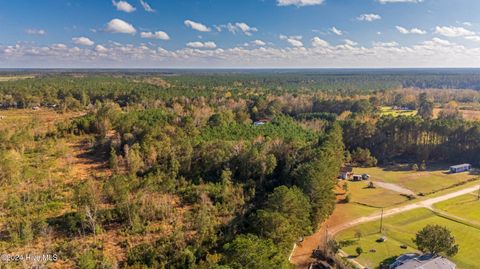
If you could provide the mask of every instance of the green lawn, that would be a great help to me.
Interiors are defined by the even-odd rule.
[[[393,206],[407,201],[408,199],[396,192],[380,188],[371,189],[367,188],[368,182],[364,181],[362,182],[348,182],[349,190],[351,194],[351,203],[357,203],[379,208]]]
[[[455,216],[480,224],[480,202],[478,199],[478,194],[469,194],[462,196],[433,205],[439,209]]]
[[[406,165],[402,166],[398,165],[396,166],[365,168],[357,168],[353,171],[357,174],[361,174],[368,173],[373,181],[380,181],[397,184],[403,187],[411,190],[416,193],[428,193],[441,190],[449,187],[455,184],[477,177],[477,175],[468,172],[455,174],[447,174],[449,165],[434,167],[430,167],[428,171],[411,171]]]
[[[396,110],[391,107],[385,106],[383,108],[382,106],[380,112],[381,116],[391,116],[395,117],[402,116],[414,116],[418,113],[417,112],[416,110]]]
[[[390,217],[384,220],[384,233],[388,238],[387,242],[379,244],[374,241],[381,236],[379,233],[379,221],[363,224],[342,232],[337,236],[336,240],[356,240],[355,232],[360,230],[363,236],[356,244],[345,248],[344,251],[351,255],[355,254],[355,248],[360,245],[366,253],[362,254],[358,259],[362,264],[374,268],[382,261],[398,254],[412,252],[414,245],[412,241],[417,231],[429,224],[438,224],[446,227],[451,230],[457,241],[460,247],[459,253],[451,259],[457,263],[458,269],[475,269],[480,262],[480,255],[478,255],[478,249],[475,247],[480,240],[480,230],[463,224],[440,217],[426,209],[417,209]],[[403,244],[408,245],[410,248],[406,250],[399,248]],[[369,253],[372,249],[376,250],[376,253]]]

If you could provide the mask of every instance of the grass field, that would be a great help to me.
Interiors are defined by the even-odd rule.
[[[367,180],[362,182],[348,182],[349,190],[351,194],[351,203],[357,203],[362,204],[373,207],[381,208],[393,206],[407,201],[408,200],[405,196],[401,196],[399,193],[381,188],[377,188],[373,189],[366,188],[368,184]]]
[[[357,168],[353,171],[358,174],[363,174],[365,173],[370,175],[373,181],[379,181],[396,184],[400,186],[411,190],[416,193],[428,193],[435,192],[459,183],[467,181],[478,176],[474,173],[465,172],[467,173],[449,174],[447,170],[450,165],[445,165],[441,167],[430,167],[428,171],[411,171],[406,164],[402,166],[398,165],[396,166],[379,167],[369,168]]]
[[[381,235],[379,232],[379,221],[363,224],[340,233],[336,238],[338,241],[345,240],[356,240],[355,244],[343,249],[347,254],[354,255],[356,247],[360,246],[366,252],[358,257],[358,261],[371,268],[376,268],[383,261],[399,254],[412,252],[415,246],[412,240],[415,236],[416,232],[429,224],[438,224],[446,227],[453,233],[460,248],[459,253],[451,259],[456,263],[459,269],[476,269],[480,263],[480,256],[476,247],[480,239],[480,230],[436,215],[436,214],[426,209],[417,209],[390,217],[384,220],[384,233],[388,239],[385,243],[377,243],[376,241]],[[359,241],[355,235],[358,230],[363,235]],[[401,249],[400,245],[407,245],[409,249]],[[375,249],[376,253],[368,252]]]
[[[391,108],[393,107],[384,106],[383,108],[382,106],[380,112],[381,116],[391,116],[395,117],[402,116],[414,116],[418,113],[417,112],[416,110],[398,110]]]
[[[433,205],[439,209],[457,217],[466,219],[470,221],[474,222],[480,225],[480,202],[478,199],[478,194],[469,194],[462,196]]]

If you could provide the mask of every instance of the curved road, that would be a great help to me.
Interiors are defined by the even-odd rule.
[[[480,187],[480,184],[472,187],[467,188],[437,197],[428,199],[414,203],[385,210],[383,216],[387,217],[404,212],[419,208],[427,208],[432,210],[434,204],[454,198],[460,196],[478,191]],[[328,235],[333,236],[338,233],[342,231],[353,227],[361,224],[381,219],[381,213],[379,212],[344,223],[333,227],[329,227],[329,231]],[[297,268],[309,268],[304,266],[308,264],[307,259],[310,259],[310,257],[306,257],[305,253],[312,253],[317,246],[316,244],[313,248],[306,250],[304,247],[300,248],[294,247],[291,256],[291,260]],[[303,256],[304,258],[299,257]]]

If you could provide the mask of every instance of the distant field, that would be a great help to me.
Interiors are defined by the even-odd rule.
[[[7,81],[21,80],[22,79],[34,78],[34,76],[0,76],[0,82]]]
[[[368,184],[368,181],[364,181],[362,182],[349,182],[348,184],[351,195],[351,202],[357,203],[379,208],[392,206],[409,200],[405,197],[400,195],[399,193],[381,188],[377,188],[373,189],[366,188]]]
[[[397,255],[404,253],[412,252],[415,246],[412,240],[415,236],[416,232],[429,224],[438,224],[446,227],[451,230],[457,241],[460,247],[459,253],[451,259],[456,262],[459,269],[477,269],[480,262],[477,245],[480,240],[480,230],[439,216],[426,209],[417,209],[390,217],[384,220],[384,233],[388,239],[386,243],[376,243],[375,240],[382,236],[379,232],[379,221],[363,224],[340,233],[336,238],[338,241],[343,240],[357,240],[355,235],[357,231],[361,232],[362,238],[353,245],[343,249],[347,254],[354,255],[356,247],[361,246],[366,253],[362,254],[357,260],[370,268],[375,268],[383,261]],[[401,245],[406,245],[410,248],[406,250],[400,248]],[[375,250],[375,253],[370,253],[369,250]]]
[[[440,190],[451,186],[458,183],[464,182],[470,179],[477,177],[478,175],[469,172],[454,174],[449,174],[448,169],[449,165],[433,167],[430,167],[428,171],[412,171],[406,166],[392,166],[368,168],[356,168],[355,173],[361,174],[366,173],[370,175],[373,181],[381,181],[396,184],[411,190],[416,193],[428,193]]]
[[[43,109],[36,111],[29,109],[13,109],[11,110],[0,110],[0,130],[5,128],[12,129],[16,129],[26,125],[27,124],[36,124],[39,130],[46,131],[50,128],[54,127],[56,123],[65,119],[74,117],[82,115],[81,113],[75,112],[70,112],[62,114],[50,109]]]
[[[458,217],[463,218],[476,223],[480,224],[480,202],[478,199],[478,193],[473,193],[442,202],[434,205],[436,209],[437,208],[448,213]]]
[[[464,119],[466,120],[475,121],[479,121],[480,119],[480,110],[476,110],[462,109],[460,111],[462,114]],[[441,108],[438,108],[434,109],[434,116],[435,118],[438,117],[438,116],[443,109]]]
[[[393,107],[383,106],[385,107],[381,107],[381,112],[380,112],[382,116],[392,116],[396,117],[401,116],[414,116],[418,113],[417,112],[416,110],[398,110],[391,108]]]

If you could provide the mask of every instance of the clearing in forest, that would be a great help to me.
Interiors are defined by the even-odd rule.
[[[417,194],[429,194],[452,187],[456,185],[464,183],[477,177],[478,173],[474,171],[470,172],[451,174],[448,171],[449,165],[435,166],[429,167],[427,171],[415,171],[410,169],[408,165],[393,165],[391,166],[368,168],[356,168],[354,172],[357,174],[369,174],[372,181],[377,181],[395,184],[404,188],[411,190]]]

